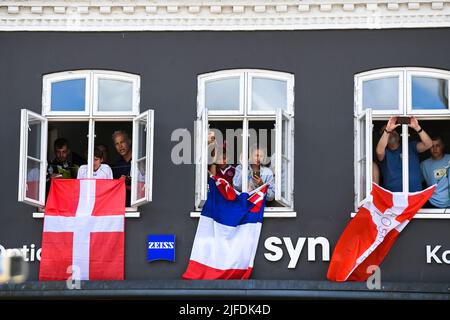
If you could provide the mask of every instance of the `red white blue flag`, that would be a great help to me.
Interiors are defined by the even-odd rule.
[[[124,179],[115,180],[87,179],[80,180],[72,179],[53,179],[45,209],[44,225],[42,241],[42,249],[39,276],[39,280],[65,280],[70,277],[75,280],[124,280],[124,238],[125,188]]]
[[[184,279],[248,279],[251,274],[262,225],[267,185],[262,186],[259,191],[250,196],[246,193],[238,194],[226,180],[213,177],[209,181],[209,189],[208,196],[202,211],[194,241],[190,259],[187,269],[183,276]]]
[[[382,262],[400,233],[407,225],[417,212],[433,194],[435,185],[419,192],[412,193],[392,192],[382,188],[376,184],[373,184],[371,195],[373,200],[365,203],[348,225],[339,239],[332,256],[327,276],[330,281],[366,281],[372,273],[368,271],[369,266],[379,266]]]

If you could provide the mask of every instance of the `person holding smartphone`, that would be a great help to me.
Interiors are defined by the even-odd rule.
[[[400,124],[397,117],[391,117],[387,123],[382,129],[381,135],[376,148],[376,155],[380,163],[384,187],[389,190],[395,192],[399,192],[403,191],[402,181],[402,148],[400,136],[396,128],[406,123],[405,119],[401,119]],[[424,131],[415,117],[411,117],[408,121],[408,126],[416,131],[421,141],[409,141],[409,192],[414,192],[422,190],[420,163],[419,154],[430,149],[432,145],[432,141],[428,134]]]
[[[271,201],[275,199],[274,184],[274,177],[273,173],[271,169],[263,165],[266,156],[266,152],[263,148],[256,146],[251,148],[249,160],[248,175],[248,191],[250,192],[258,188],[264,184],[268,182],[268,189],[266,195],[267,201]],[[233,184],[234,188],[241,192],[242,188],[242,165],[238,165],[236,168],[233,180]]]

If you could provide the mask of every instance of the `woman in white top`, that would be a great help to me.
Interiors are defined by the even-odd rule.
[[[95,147],[94,152],[94,162],[93,179],[113,179],[113,176],[112,171],[109,165],[105,164],[102,163],[103,159],[104,159],[103,155],[103,151]],[[83,165],[78,169],[77,179],[86,179],[88,174],[88,167],[87,165]]]

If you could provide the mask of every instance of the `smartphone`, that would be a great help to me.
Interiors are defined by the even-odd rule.
[[[260,178],[260,172],[258,171],[253,171],[253,177],[258,178]]]
[[[411,121],[410,117],[398,117],[397,120],[397,124],[410,124],[410,119]]]

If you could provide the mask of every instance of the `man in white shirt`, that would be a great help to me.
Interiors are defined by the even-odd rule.
[[[93,179],[113,179],[113,176],[112,171],[109,165],[102,163],[104,157],[103,155],[103,151],[98,148],[94,148],[94,162]],[[86,179],[88,174],[88,167],[87,165],[83,165],[79,168],[78,172],[77,179]]]

